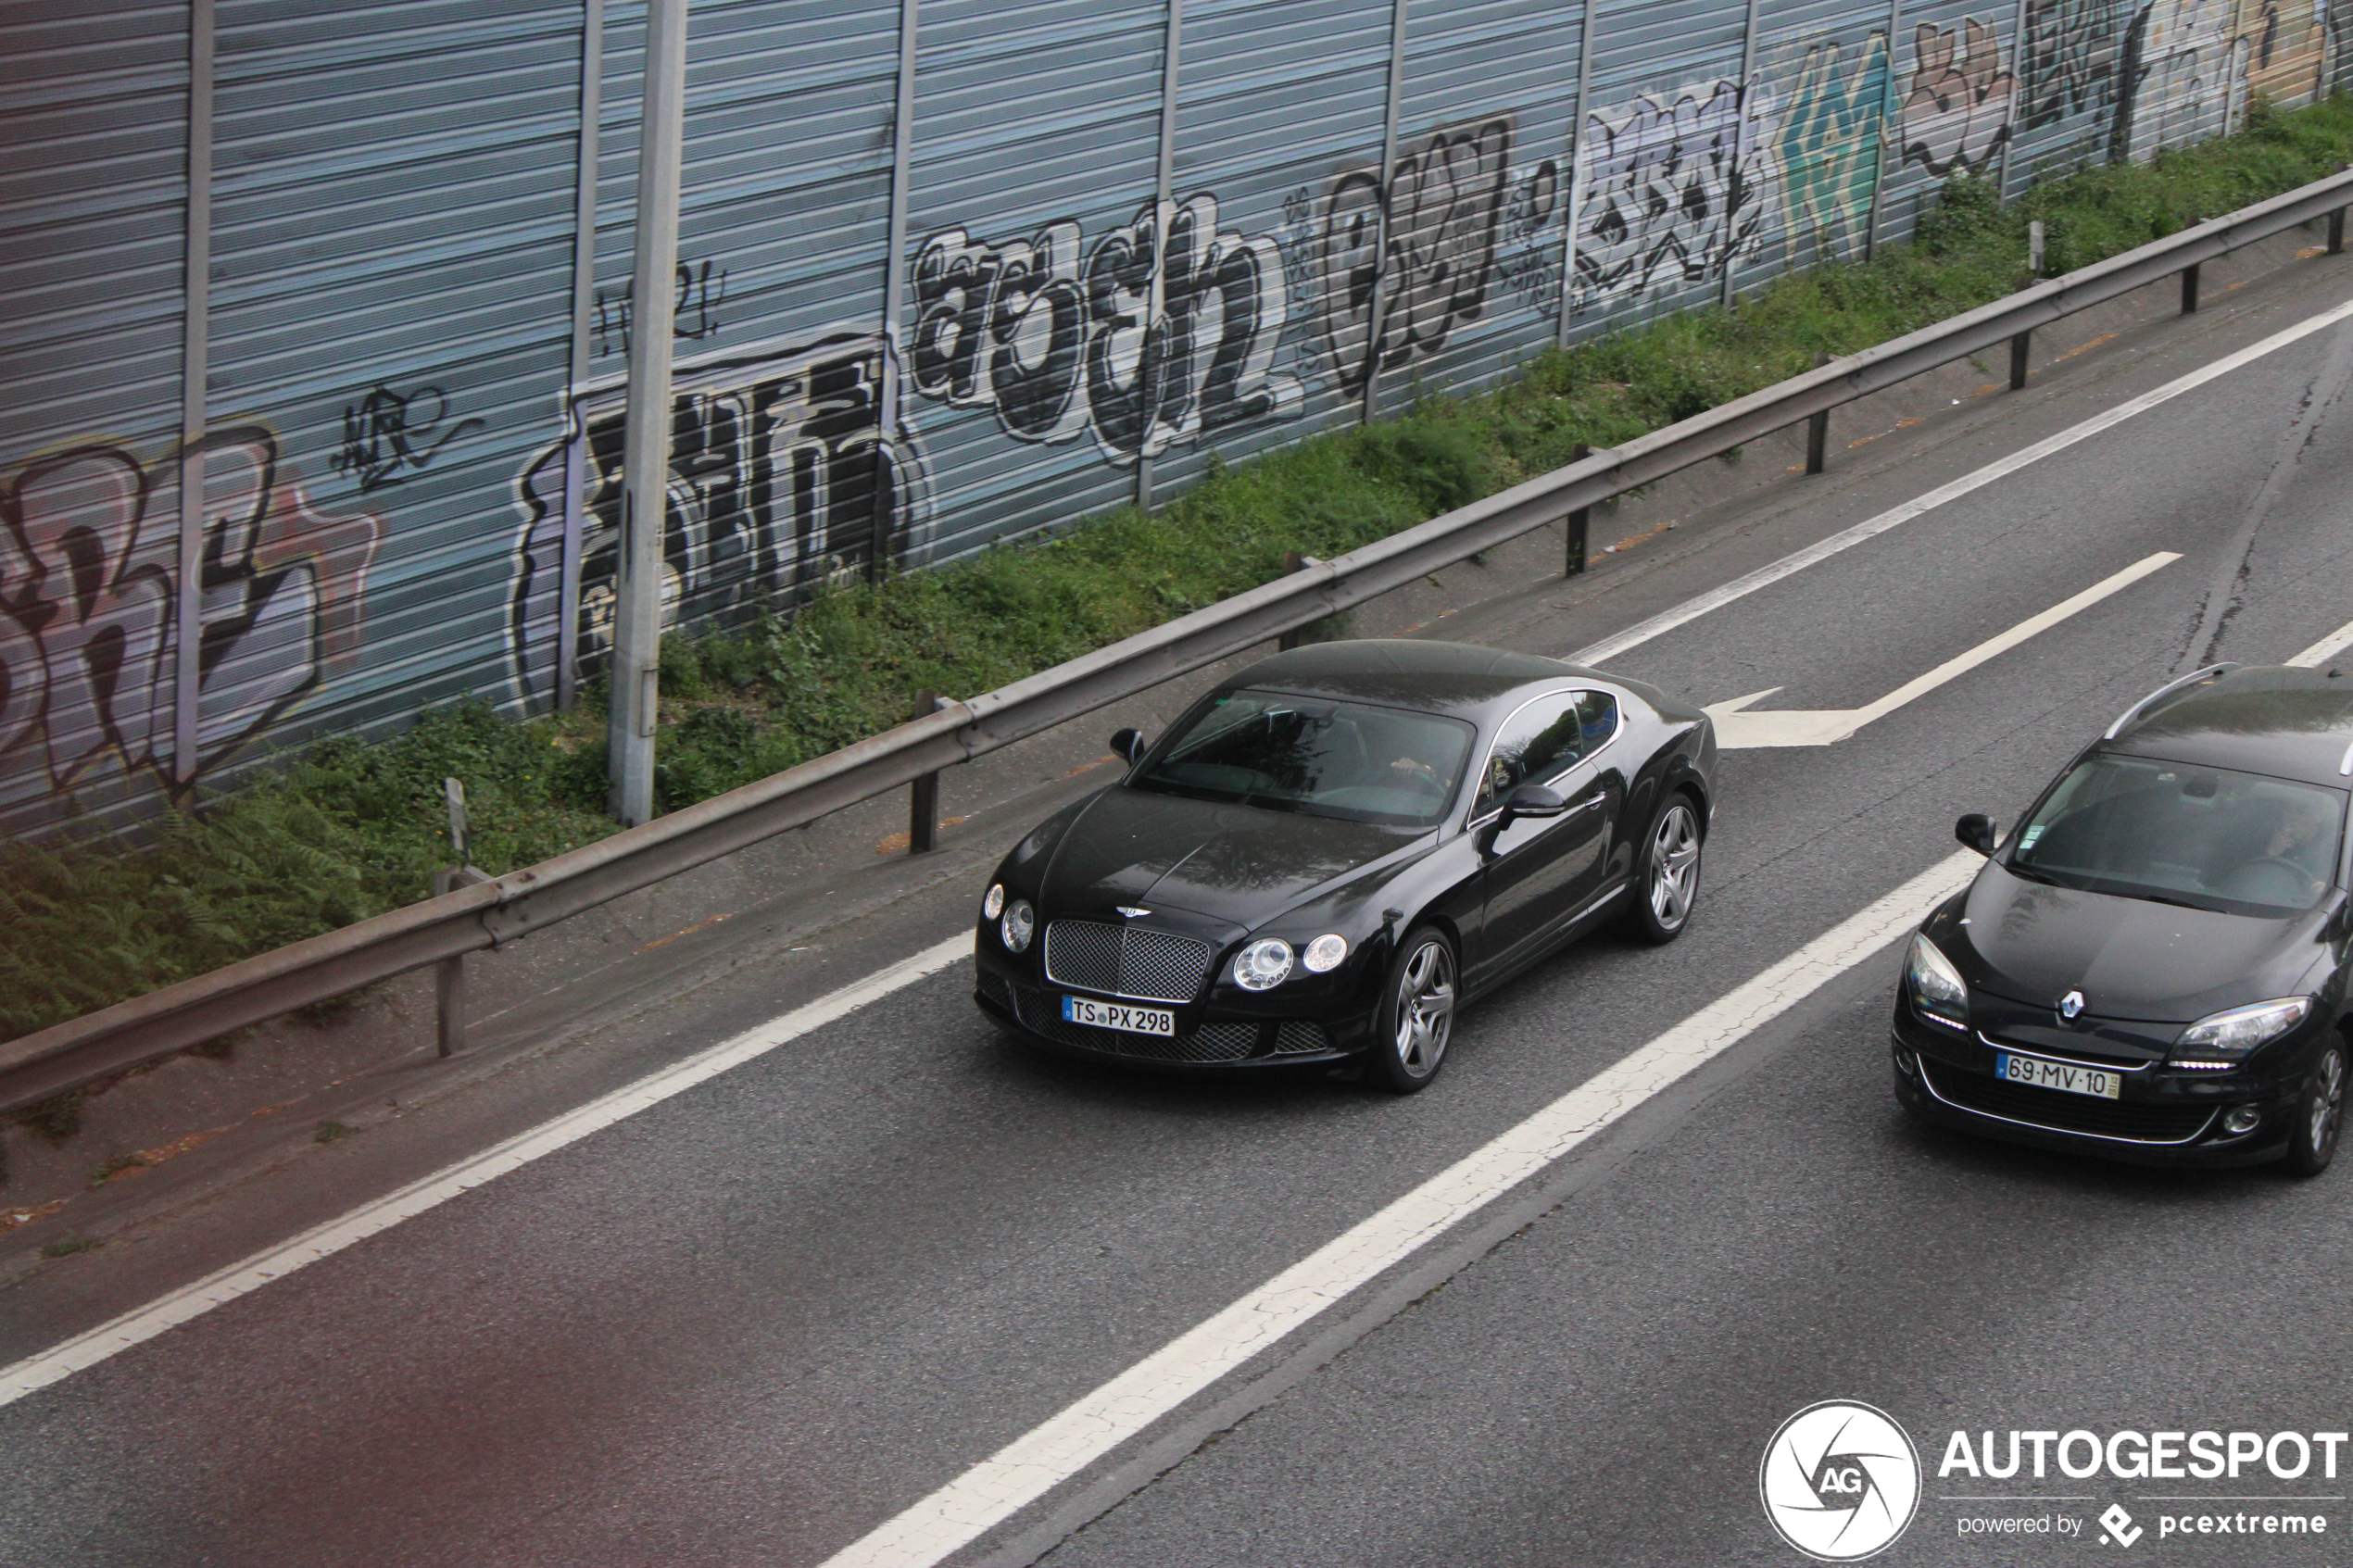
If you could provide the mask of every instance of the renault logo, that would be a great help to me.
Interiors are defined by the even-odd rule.
[[[1115,906],[1116,912],[1126,918],[1140,918],[1152,913],[1149,909],[1127,906]]]
[[[2058,1011],[2063,1020],[2071,1022],[2082,1012],[2086,1004],[2085,998],[2080,989],[2067,994],[2058,1003]]]

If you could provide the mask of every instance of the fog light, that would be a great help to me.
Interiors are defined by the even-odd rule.
[[[1918,1077],[1919,1067],[1916,1056],[1909,1048],[1899,1046],[1894,1049],[1894,1063],[1906,1077]]]
[[[2230,1135],[2243,1135],[2255,1130],[2261,1119],[2260,1110],[2254,1105],[2235,1107],[2226,1113],[2222,1121],[2223,1131]]]

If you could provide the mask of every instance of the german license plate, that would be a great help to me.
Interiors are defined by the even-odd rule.
[[[1063,998],[1063,1017],[1069,1022],[1142,1034],[1173,1036],[1175,1030],[1175,1014],[1168,1010],[1104,1003],[1068,995]]]
[[[1996,1075],[2008,1082],[2092,1097],[2118,1099],[2120,1095],[2120,1076],[2114,1072],[1998,1052],[1995,1058]]]

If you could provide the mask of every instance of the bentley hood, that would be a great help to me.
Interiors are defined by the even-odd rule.
[[[2330,908],[2277,919],[2237,915],[2057,886],[2021,879],[1994,862],[1975,881],[1959,913],[1965,922],[1936,936],[1971,987],[2031,1006],[2052,1007],[2071,989],[2082,991],[2088,1014],[2122,1020],[2184,1023],[2223,1009],[2302,992],[2323,952],[2321,936]]]
[[[1113,906],[1170,907],[1253,928],[1375,862],[1407,850],[1427,834],[1114,787],[1088,802],[1060,837],[1041,882],[1042,905],[1050,912],[1107,910]]]

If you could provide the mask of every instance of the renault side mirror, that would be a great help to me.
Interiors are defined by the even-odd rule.
[[[1957,842],[1989,858],[1994,853],[1998,840],[1998,830],[1994,821],[1984,813],[1963,814],[1957,821],[1955,831]]]
[[[1140,730],[1132,727],[1119,729],[1110,738],[1109,745],[1114,752],[1126,760],[1132,766],[1141,761],[1148,749],[1148,744]]]
[[[1560,794],[1545,786],[1534,784],[1523,784],[1514,791],[1504,803],[1504,822],[1521,818],[1542,819],[1558,817],[1567,809],[1567,802]]]

